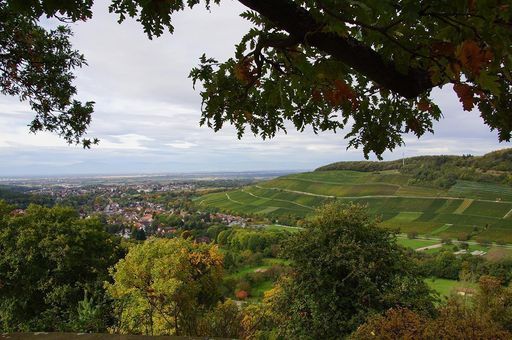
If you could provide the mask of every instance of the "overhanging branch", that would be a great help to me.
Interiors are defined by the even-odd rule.
[[[257,12],[271,21],[279,28],[287,32],[301,42],[317,48],[349,66],[358,72],[384,87],[401,95],[406,98],[414,98],[434,86],[427,71],[419,68],[410,68],[407,74],[399,72],[392,62],[384,60],[379,53],[355,39],[350,37],[343,37],[331,32],[321,32],[322,23],[317,22],[310,13],[290,0],[239,0],[239,2]]]

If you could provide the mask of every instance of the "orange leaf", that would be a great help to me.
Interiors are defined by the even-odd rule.
[[[475,6],[476,0],[468,0],[468,8],[470,12],[473,12],[475,8]]]
[[[314,102],[320,102],[322,98],[321,95],[320,91],[317,89],[313,89],[312,92],[312,98]]]
[[[460,76],[461,68],[460,64],[456,62],[452,63],[451,62],[448,66],[447,73],[454,79],[460,80]]]
[[[425,99],[421,99],[417,104],[417,108],[421,111],[430,111],[430,103],[426,100]]]
[[[331,89],[325,89],[323,92],[324,97],[327,102],[332,106],[340,105],[339,104],[339,97],[337,96],[335,91]]]
[[[489,50],[485,50],[481,49],[479,45],[475,41],[471,40],[467,40],[463,42],[458,51],[458,55],[457,56],[463,67],[465,68],[475,75],[479,75],[480,72],[483,67],[492,60],[492,52]]]
[[[256,75],[257,71],[253,68],[252,63],[252,58],[246,58],[234,65],[234,75],[237,80],[244,84],[250,84],[254,82],[256,78]]]
[[[251,121],[253,117],[253,116],[252,112],[246,111],[244,111],[244,115],[247,121]]]
[[[352,88],[342,81],[337,79],[334,83],[336,90],[336,95],[338,99],[339,102],[345,101],[349,101],[351,102],[353,107],[357,104],[357,100],[356,95]]]
[[[454,90],[458,96],[460,101],[463,105],[463,109],[466,111],[471,111],[474,106],[474,91],[469,85],[465,84],[458,83],[453,86]]]

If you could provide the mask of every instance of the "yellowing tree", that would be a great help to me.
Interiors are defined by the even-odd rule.
[[[219,298],[218,287],[222,277],[222,257],[216,246],[199,244],[183,239],[151,239],[143,243],[133,246],[129,251],[126,257],[117,263],[111,271],[114,283],[106,285],[107,290],[114,299],[116,311],[120,322],[113,331],[122,333],[156,335],[196,335],[198,331],[198,322],[201,316],[211,307],[215,305]]]

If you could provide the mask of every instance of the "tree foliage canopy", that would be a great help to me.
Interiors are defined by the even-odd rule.
[[[222,62],[202,55],[199,66],[190,71],[192,80],[202,84],[202,123],[218,131],[228,122],[236,127],[239,138],[246,130],[267,139],[291,125],[301,131],[309,126],[316,132],[350,127],[349,146],[362,147],[366,156],[372,151],[379,157],[386,149],[391,149],[403,143],[402,133],[411,132],[419,136],[432,130],[433,122],[441,118],[441,111],[430,95],[433,87],[449,85],[457,95],[465,111],[478,108],[484,121],[492,130],[497,130],[499,141],[510,141],[512,131],[512,116],[509,111],[512,104],[511,82],[512,78],[512,12],[510,0],[401,1],[269,0],[238,0],[249,9],[241,14],[254,25],[237,46],[234,57]],[[73,68],[83,65],[84,58],[70,47],[68,40],[70,32],[66,27],[47,32],[37,24],[41,15],[54,16],[64,21],[84,20],[91,17],[92,0],[77,1],[47,0],[1,0],[0,4],[2,91],[29,100],[37,116],[30,126],[32,131],[45,129],[58,132],[71,142],[80,141],[89,123],[93,104],[70,101],[76,90],[71,84]],[[112,0],[109,10],[117,15],[120,23],[131,16],[141,23],[149,38],[157,37],[168,31],[173,33],[172,14],[202,4],[208,8],[221,0]]]
[[[123,253],[118,239],[105,232],[98,219],[81,219],[73,209],[60,207],[48,208],[32,205],[21,215],[10,215],[11,208],[0,200],[0,332],[23,331],[45,331],[66,330],[70,323],[78,319],[77,308],[88,291],[90,298],[99,299],[103,298],[101,289],[103,282],[108,279],[108,268],[116,263]]]
[[[425,314],[433,313],[434,308],[430,291],[416,271],[414,265],[406,255],[405,250],[397,245],[393,234],[386,230],[376,227],[375,221],[369,218],[362,205],[344,206],[339,203],[331,203],[321,208],[309,227],[303,231],[292,235],[285,244],[283,253],[290,257],[293,274],[289,279],[283,281],[271,305],[277,318],[280,330],[286,338],[317,339],[333,339],[348,335],[371,314],[382,312],[394,306],[400,306],[410,308]]]
[[[73,21],[92,15],[88,6],[80,1],[0,1],[0,89],[3,94],[17,96],[23,101],[27,101],[36,115],[29,126],[31,132],[45,130],[57,133],[69,143],[82,143],[85,148],[98,141],[83,138],[90,123],[93,110],[93,101],[83,103],[72,98],[77,92],[72,83],[74,79],[73,70],[86,64],[84,55],[73,49],[69,40],[72,33],[69,27],[61,26],[52,30],[45,29],[39,25],[38,19],[41,15],[56,16],[60,13],[69,16],[69,20]]]
[[[382,339],[508,339],[512,337],[511,331],[512,327],[511,319],[512,315],[512,289],[503,287],[499,279],[489,276],[482,276],[479,281],[479,285],[473,300],[468,300],[455,295],[450,297],[446,304],[440,306],[436,317],[432,319],[422,316],[410,310],[403,308],[390,309],[383,315],[375,315],[362,325],[351,335],[351,339],[364,340],[373,338]]]
[[[125,258],[119,261],[111,272],[114,282],[107,285],[107,290],[115,300],[120,324],[116,331],[125,334],[168,335],[197,335],[199,331],[199,320],[201,315],[217,303],[219,297],[218,287],[222,278],[222,256],[214,245],[196,244],[184,239],[175,239],[150,239],[131,248]]]

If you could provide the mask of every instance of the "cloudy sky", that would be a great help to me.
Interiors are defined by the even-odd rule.
[[[93,20],[72,25],[74,46],[86,55],[89,65],[78,72],[76,82],[81,100],[94,100],[96,104],[90,136],[100,138],[100,144],[88,150],[68,145],[56,136],[43,133],[29,134],[27,126],[32,117],[28,106],[11,97],[0,97],[0,176],[66,174],[149,173],[196,171],[233,171],[311,169],[334,161],[363,159],[362,150],[347,150],[343,134],[323,133],[316,135],[310,131],[299,133],[290,130],[286,135],[282,133],[272,140],[265,141],[249,135],[238,141],[232,127],[216,133],[206,127],[199,127],[200,109],[200,97],[187,77],[190,69],[198,64],[198,58],[202,53],[223,60],[233,55],[235,45],[250,25],[238,16],[243,8],[235,1],[224,1],[221,7],[213,7],[210,14],[200,7],[180,13],[174,17],[175,33],[151,41],[147,39],[139,24],[133,21],[117,24],[115,16],[107,12],[108,0],[96,0]],[[435,135],[428,135],[419,140],[412,136],[405,136],[406,146],[384,156],[388,159],[427,154],[456,154],[469,153],[477,155],[499,148],[510,147],[510,143],[498,143],[496,133],[491,131],[484,125],[477,112],[463,112],[451,89],[435,91],[445,118],[435,125]]]

